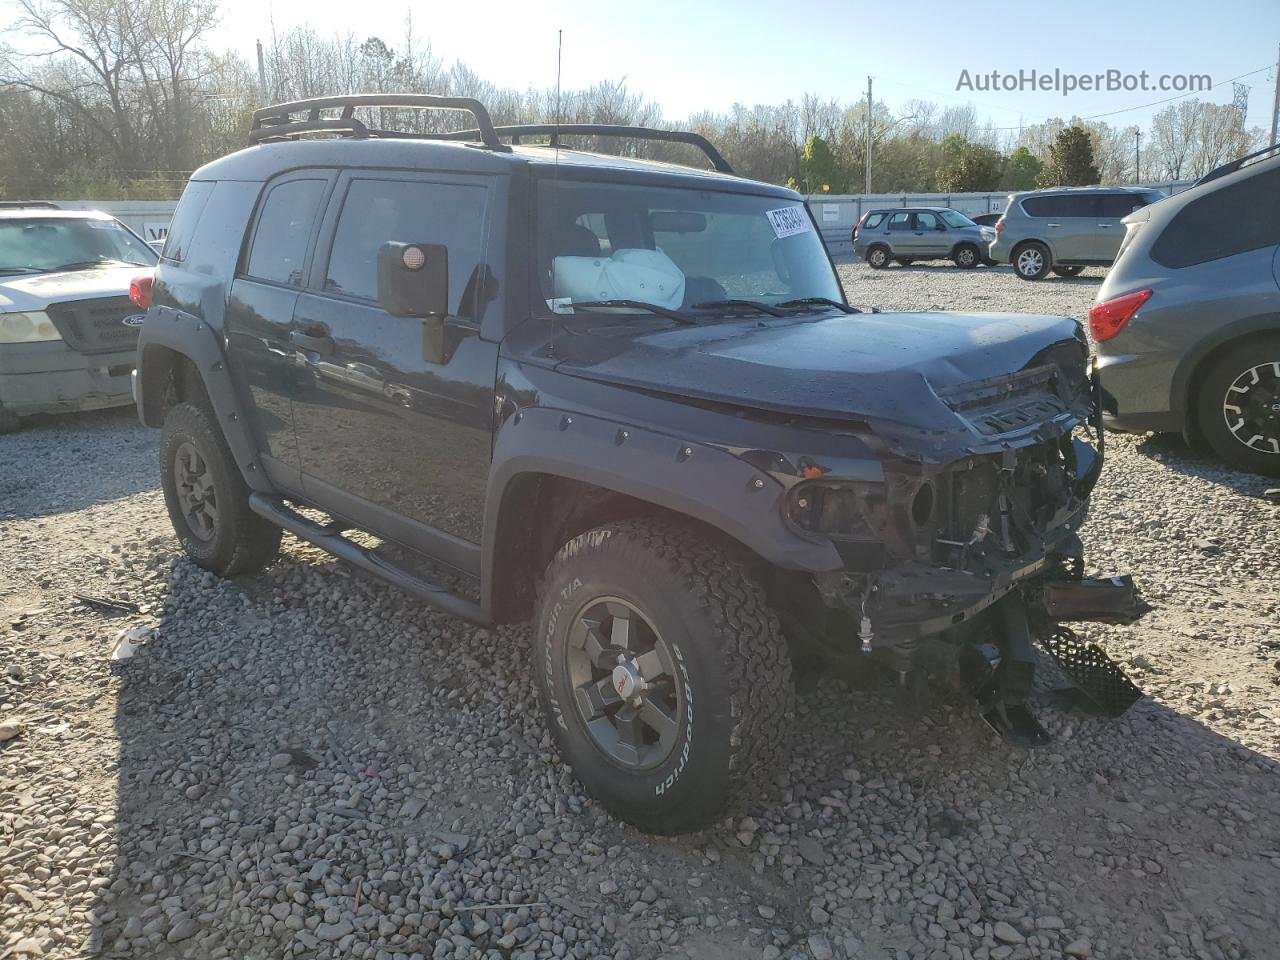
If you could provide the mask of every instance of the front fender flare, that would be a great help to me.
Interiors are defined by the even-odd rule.
[[[825,572],[843,568],[839,555],[831,542],[807,539],[792,531],[783,520],[781,505],[784,488],[776,479],[723,449],[615,421],[547,408],[522,409],[503,423],[497,432],[487,490],[482,555],[482,606],[488,611],[499,559],[496,555],[506,489],[519,476],[532,473],[551,475],[579,481],[645,501],[705,523],[736,540],[773,565],[790,570]]]
[[[253,492],[273,493],[274,488],[258,464],[255,445],[229,373],[221,339],[210,325],[190,314],[172,307],[151,307],[138,341],[135,397],[140,419],[145,425],[158,426],[155,415],[160,406],[152,391],[164,386],[148,375],[148,348],[164,348],[188,359],[200,376],[222,433],[246,483]]]

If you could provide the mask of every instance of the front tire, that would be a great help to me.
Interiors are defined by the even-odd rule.
[[[1280,475],[1280,336],[1265,336],[1237,343],[1213,361],[1203,377],[1196,400],[1197,425],[1204,440],[1220,458],[1239,468],[1266,475]]]
[[[962,269],[974,269],[981,260],[981,255],[977,247],[971,244],[961,244],[954,250],[952,258],[955,266]]]
[[[786,644],[761,587],[741,563],[693,531],[669,521],[632,520],[598,526],[563,545],[548,568],[541,593],[534,643],[535,665],[541,701],[557,747],[586,789],[617,816],[649,832],[675,834],[703,828],[737,809],[766,786],[781,763],[794,694]]]
[[[171,522],[185,552],[198,565],[224,577],[256,571],[267,565],[278,553],[282,530],[251,511],[248,502],[249,492],[220,431],[206,408],[185,402],[173,406],[166,415],[162,431],[160,455],[162,487]]]
[[[867,263],[874,269],[883,269],[888,266],[890,259],[889,250],[883,246],[877,245],[868,250],[865,258]]]
[[[1016,274],[1022,279],[1030,281],[1037,281],[1046,276],[1051,267],[1051,258],[1048,248],[1039,242],[1031,242],[1022,245],[1015,250],[1011,259]]]

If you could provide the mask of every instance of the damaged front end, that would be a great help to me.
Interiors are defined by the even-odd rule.
[[[1060,344],[1019,373],[937,393],[968,429],[963,437],[912,437],[891,425],[874,427],[884,447],[883,481],[851,480],[807,462],[802,479],[787,491],[785,515],[799,533],[830,538],[844,560],[844,570],[811,576],[782,609],[790,633],[840,674],[859,675],[876,662],[888,667],[903,685],[922,683],[930,675],[945,674],[977,698],[985,720],[1007,740],[1028,746],[1049,738],[1025,707],[1035,672],[1035,640],[1054,658],[1073,685],[1077,703],[1114,716],[1130,706],[1139,693],[1103,653],[1062,625],[1062,620],[1133,619],[1141,612],[1130,580],[1082,581],[1083,549],[1079,534],[1105,453],[1096,386],[1084,373],[1083,358],[1071,362],[1075,344]]]

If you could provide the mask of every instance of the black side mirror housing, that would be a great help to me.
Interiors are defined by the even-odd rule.
[[[444,317],[448,312],[449,299],[448,282],[448,247],[436,243],[386,242],[379,248],[377,262],[378,300],[381,307],[394,316],[417,317]]]
[[[938,231],[946,231],[947,227],[944,223],[938,223],[935,228]]]

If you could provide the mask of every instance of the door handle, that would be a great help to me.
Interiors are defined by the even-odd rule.
[[[1096,225],[1100,228],[1105,229],[1110,228],[1111,224],[1107,223],[1099,223]]]
[[[327,330],[323,325],[313,324],[300,330],[294,329],[290,334],[290,342],[308,351],[323,355],[327,355],[333,352],[335,345],[333,338],[328,335]]]
[[[1059,223],[1051,222],[1046,225],[1050,228],[1057,228],[1062,225]]]

